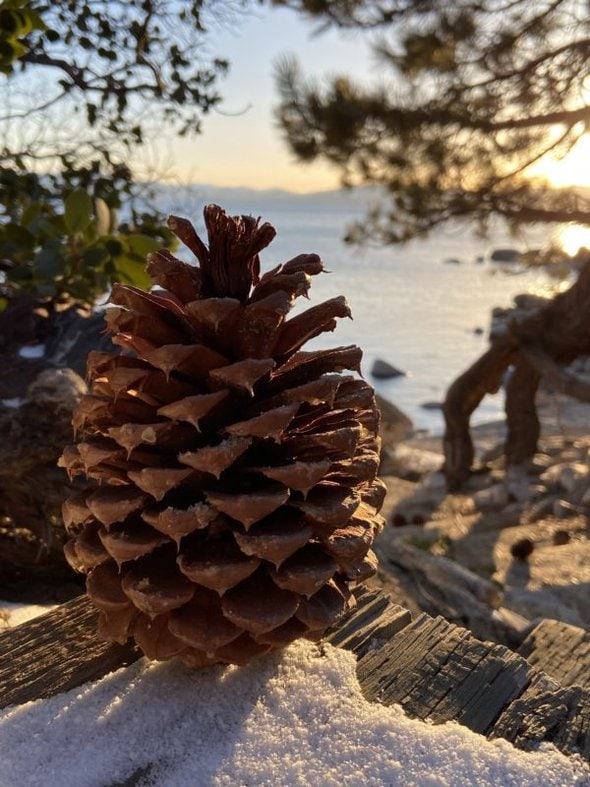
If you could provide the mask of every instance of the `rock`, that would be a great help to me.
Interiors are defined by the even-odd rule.
[[[457,265],[461,264],[461,260],[457,258],[446,258],[444,261],[445,264],[452,264]]]
[[[574,484],[567,498],[574,504],[577,505],[584,504],[585,500],[590,501],[590,474],[586,474],[583,478],[578,479]]]
[[[476,505],[480,508],[487,508],[502,507],[507,505],[509,501],[508,492],[506,488],[503,484],[497,484],[486,489],[480,490],[473,495],[473,499]]]
[[[521,252],[515,249],[505,248],[493,249],[489,259],[495,262],[516,263],[520,261],[522,255]]]
[[[446,491],[446,480],[442,471],[435,471],[423,479],[421,483],[422,488],[440,491]]]
[[[484,264],[485,260],[485,257],[482,255],[477,255],[474,260],[476,264]]]
[[[504,459],[505,443],[501,442],[502,443],[497,443],[483,451],[481,455],[480,460],[483,464],[487,464],[495,461],[499,459]]]
[[[382,359],[376,359],[373,364],[371,370],[371,375],[376,378],[381,379],[389,379],[401,376],[405,376],[406,373],[398,369]]]
[[[552,463],[552,458],[548,454],[542,453],[536,453],[533,457],[529,464],[528,468],[529,472],[534,474],[539,475],[547,469]]]
[[[530,538],[523,538],[514,543],[510,548],[510,552],[515,559],[523,561],[527,559],[531,555],[534,550],[534,544]]]
[[[548,298],[530,293],[519,293],[514,298],[514,302],[517,308],[528,312],[537,310],[547,305],[549,299]]]
[[[414,432],[412,420],[399,408],[394,404],[380,395],[376,394],[376,402],[381,414],[381,430],[384,441],[389,444],[399,442],[410,436]]]
[[[552,511],[554,516],[560,519],[565,519],[576,515],[580,512],[576,507],[566,500],[558,499],[553,502]]]
[[[586,465],[579,462],[560,462],[553,465],[540,475],[540,480],[544,483],[554,486],[559,486],[569,493],[571,493],[581,480],[588,479],[588,469]]]
[[[533,489],[533,483],[531,477],[527,474],[525,469],[520,465],[516,465],[507,467],[505,478],[505,484],[509,497],[514,500],[521,502],[529,502],[539,492]]]
[[[421,403],[420,406],[422,409],[429,410],[441,410],[443,406],[442,403],[433,401],[426,401],[428,402]]]
[[[484,329],[480,326],[476,326],[478,327],[474,328],[473,333],[476,335],[483,335],[484,331]]]
[[[569,532],[565,530],[558,530],[554,533],[553,540],[553,544],[556,546],[561,546],[566,544],[570,542],[571,536]]]
[[[407,526],[408,522],[405,516],[401,513],[395,512],[391,519],[391,524],[395,527],[400,527]]]
[[[542,498],[528,509],[522,520],[526,523],[532,523],[545,518],[553,511],[553,506],[556,501],[555,496],[548,496]]]
[[[403,479],[417,481],[427,474],[435,472],[441,468],[444,461],[443,455],[435,452],[415,448],[402,444],[390,449],[383,450],[381,475],[393,475]]]
[[[584,494],[581,499],[581,504],[586,506],[590,506],[590,487]]]

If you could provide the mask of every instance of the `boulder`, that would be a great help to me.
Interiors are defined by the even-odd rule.
[[[578,462],[559,462],[550,467],[540,475],[540,480],[549,485],[556,487],[560,487],[571,494],[576,489],[579,493],[579,497],[582,497],[590,479],[588,477],[588,469],[586,465]]]
[[[376,394],[376,402],[381,414],[381,422],[380,427],[381,435],[385,443],[390,444],[395,444],[409,437],[414,432],[414,426],[412,420],[399,408],[394,404],[380,395]]]
[[[441,410],[443,406],[441,402],[429,401],[420,404],[420,408],[427,410]]]
[[[509,501],[509,496],[506,487],[502,484],[495,484],[495,485],[477,492],[473,495],[473,499],[478,508],[497,508],[506,506]]]
[[[373,364],[371,370],[371,375],[376,378],[381,379],[389,379],[401,376],[405,376],[406,373],[398,369],[382,359],[376,359]]]
[[[522,256],[521,252],[515,249],[507,248],[501,248],[493,250],[490,256],[490,259],[495,262],[516,263],[520,261]]]
[[[386,450],[382,459],[381,474],[393,475],[406,480],[417,481],[423,477],[439,471],[444,462],[444,457],[438,453],[413,447],[405,444],[397,445],[393,450]]]

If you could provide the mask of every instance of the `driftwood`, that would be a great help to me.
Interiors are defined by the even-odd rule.
[[[443,406],[446,428],[444,437],[445,473],[449,490],[457,490],[469,476],[474,457],[474,451],[469,429],[469,418],[486,394],[497,392],[508,366],[514,367],[506,389],[507,438],[505,448],[507,464],[525,463],[536,452],[539,435],[539,424],[534,399],[541,378],[546,378],[559,392],[590,402],[590,384],[561,368],[581,355],[590,355],[590,260],[581,269],[578,280],[565,292],[558,295],[545,305],[519,320],[514,319],[509,322],[507,333],[496,339],[488,351],[450,386]]]
[[[469,631],[423,613],[412,622],[407,611],[391,602],[382,592],[358,589],[356,608],[328,634],[324,641],[349,649],[358,656],[357,674],[366,698],[387,704],[400,703],[410,716],[438,723],[454,720],[489,737],[503,737],[522,748],[532,748],[541,742],[550,740],[566,754],[578,752],[590,760],[590,693],[581,686],[564,687],[504,646],[479,641]],[[140,655],[132,648],[97,643],[94,634],[96,614],[86,597],[82,596],[41,617],[0,635],[0,707],[48,696],[75,687],[135,660]],[[586,649],[583,658],[588,665],[590,657]]]
[[[429,553],[398,540],[390,549],[381,551],[380,558],[421,610],[434,617],[439,615],[458,626],[468,628],[476,637],[515,647],[521,644],[528,621],[504,608],[502,604],[503,598],[500,589],[490,581],[461,566],[451,559]]]

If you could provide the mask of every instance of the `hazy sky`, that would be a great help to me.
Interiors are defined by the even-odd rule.
[[[339,187],[339,175],[337,170],[322,162],[307,164],[297,163],[283,140],[272,113],[278,99],[273,76],[274,64],[284,55],[296,55],[306,74],[321,77],[340,73],[354,76],[356,80],[373,82],[380,77],[379,68],[370,52],[368,37],[359,33],[332,30],[317,34],[317,25],[287,9],[270,9],[266,7],[252,12],[231,26],[223,24],[208,38],[212,54],[229,58],[231,65],[229,76],[218,84],[224,100],[220,108],[204,118],[202,135],[188,139],[158,144],[156,160],[150,162],[157,173],[167,172],[171,179],[185,183],[196,182],[227,186],[244,186],[254,188],[284,188],[301,193]],[[565,161],[544,160],[530,170],[532,174],[548,177],[556,187],[575,184],[590,185],[586,166],[590,149],[590,138],[585,138]]]
[[[290,10],[257,10],[232,30],[222,30],[211,39],[211,49],[216,55],[225,56],[232,62],[229,76],[218,84],[224,100],[221,109],[226,115],[214,111],[204,119],[202,135],[160,146],[162,162],[173,164],[169,174],[183,182],[197,182],[228,186],[245,186],[257,188],[282,188],[302,192],[334,188],[339,185],[339,176],[335,169],[319,163],[305,165],[296,163],[282,139],[273,117],[273,107],[278,101],[273,79],[273,66],[283,54],[296,54],[309,74],[353,73],[362,79],[370,76],[376,69],[364,38],[357,34],[329,32],[314,36],[314,26]]]

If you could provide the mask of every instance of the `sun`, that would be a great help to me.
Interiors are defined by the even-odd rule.
[[[556,234],[555,240],[569,256],[575,256],[578,251],[582,248],[590,249],[590,227],[586,227],[574,224],[570,224],[559,229]]]
[[[560,159],[552,156],[546,156],[535,166],[529,168],[528,173],[532,176],[543,178],[548,181],[550,185],[556,188],[561,188],[572,186],[590,187],[590,134],[585,134],[576,144],[567,155]]]

